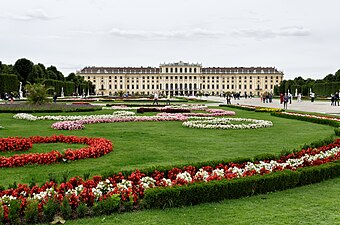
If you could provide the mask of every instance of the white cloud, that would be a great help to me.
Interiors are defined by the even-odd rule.
[[[308,36],[311,34],[310,30],[306,28],[302,27],[295,26],[293,27],[284,27],[277,30],[257,30],[253,29],[241,30],[233,32],[232,35],[238,37],[253,38],[261,40],[264,39],[280,37],[291,37]]]
[[[45,21],[52,20],[57,18],[59,17],[53,16],[49,16],[44,10],[40,9],[30,9],[21,15],[11,14],[5,14],[0,17],[0,18],[12,20],[27,21],[40,20]]]
[[[177,39],[196,38],[214,38],[219,37],[225,34],[224,32],[206,30],[206,29],[197,28],[190,30],[183,30],[161,31],[156,31],[134,30],[123,30],[118,28],[114,28],[110,30],[109,34],[113,36],[125,37],[130,38],[157,38],[155,39],[162,38],[166,39],[171,38]]]

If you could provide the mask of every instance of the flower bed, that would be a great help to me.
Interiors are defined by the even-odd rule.
[[[295,119],[321,124],[326,124],[335,127],[339,127],[340,125],[340,118],[338,117],[324,116],[308,114],[297,113],[285,112],[272,112],[271,115],[279,117],[287,118],[291,119]]]
[[[18,119],[34,121],[39,120],[49,120],[68,121],[77,120],[96,119],[108,119],[120,117],[131,116],[135,115],[135,113],[130,111],[116,111],[111,114],[91,115],[82,116],[78,115],[70,116],[49,116],[51,115],[43,116],[35,116],[31,114],[23,113],[19,113],[14,115],[13,118]]]
[[[9,210],[15,202],[20,202],[22,215],[31,204],[36,204],[37,212],[36,217],[45,215],[45,210],[51,199],[58,204],[53,215],[59,213],[62,202],[67,202],[65,207],[70,207],[70,213],[80,216],[79,207],[87,207],[94,211],[100,204],[110,212],[122,210],[128,208],[140,208],[141,198],[145,207],[164,207],[164,201],[174,201],[174,206],[181,204],[196,204],[203,201],[221,200],[221,196],[225,197],[239,197],[269,191],[280,190],[312,181],[340,175],[340,164],[331,164],[334,166],[315,168],[320,165],[340,160],[340,138],[333,143],[317,148],[303,149],[299,152],[280,157],[278,160],[267,160],[256,162],[251,162],[220,164],[215,167],[208,165],[198,168],[191,166],[186,166],[182,168],[174,168],[168,171],[154,171],[147,175],[137,170],[126,177],[119,173],[107,178],[96,176],[91,180],[85,181],[78,177],[72,178],[67,182],[59,185],[53,182],[47,182],[43,185],[30,187],[19,184],[17,188],[0,191],[0,209],[3,213],[3,218],[0,217],[0,221],[10,222],[8,215]],[[226,191],[234,190],[235,196],[231,196]],[[305,167],[310,167],[311,169],[298,170]],[[205,192],[209,197],[200,196]],[[296,172],[278,172],[283,170]],[[113,204],[104,204],[109,202]]]
[[[201,120],[187,121],[183,122],[183,126],[192,128],[209,129],[255,129],[269,127],[273,126],[273,122],[264,120],[259,120],[244,118],[214,118],[212,119],[205,119]],[[232,122],[237,122],[237,123],[241,122],[243,124],[232,124]]]
[[[279,112],[283,111],[283,109],[277,108],[264,107],[248,105],[241,105],[239,104],[235,105],[231,105],[221,104],[218,106],[224,106],[232,108],[236,108],[250,111],[263,112]]]
[[[0,168],[5,167],[18,167],[30,164],[47,164],[56,163],[64,161],[72,161],[81,159],[92,158],[96,158],[106,154],[112,151],[112,144],[109,140],[102,138],[97,138],[79,137],[73,136],[56,135],[48,137],[34,136],[27,138],[0,138],[0,151],[21,151],[30,149],[32,146],[32,144],[39,143],[59,143],[57,142],[70,143],[85,144],[89,145],[88,147],[75,150],[69,149],[62,153],[53,149],[51,152],[45,153],[33,153],[16,155],[8,157],[0,156]]]
[[[181,115],[189,117],[208,117],[225,116],[234,116],[235,114],[235,112],[233,111],[228,111],[220,109],[215,109],[203,108],[198,110],[202,110],[203,110],[209,113],[180,113]],[[159,116],[169,116],[172,114],[168,113],[160,113],[156,115]]]
[[[101,106],[89,105],[78,105],[56,104],[49,104],[37,105],[18,103],[20,104],[0,104],[0,113],[22,113],[43,112],[47,113],[56,112],[83,112],[96,111],[101,110]]]
[[[52,129],[65,130],[76,130],[83,129],[85,128],[83,124],[107,123],[124,122],[135,122],[156,121],[182,121],[187,120],[187,117],[181,115],[173,114],[175,115],[167,116],[132,116],[120,117],[110,118],[104,119],[106,118],[96,119],[87,119],[75,121],[69,121],[57,122],[51,125]]]
[[[190,112],[190,109],[184,108],[179,108],[163,107],[155,108],[151,107],[145,108],[141,107],[137,109],[137,113],[152,112],[158,112],[175,113],[179,113]]]

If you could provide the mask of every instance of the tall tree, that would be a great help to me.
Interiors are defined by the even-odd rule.
[[[47,73],[49,77],[47,78],[59,80],[61,81],[64,81],[64,77],[62,73],[59,71],[58,71],[56,67],[51,65],[51,66],[46,69]]]
[[[32,72],[33,68],[34,63],[29,60],[25,58],[21,58],[16,61],[13,68],[17,73],[19,75],[19,79],[25,84],[27,79],[29,75]]]

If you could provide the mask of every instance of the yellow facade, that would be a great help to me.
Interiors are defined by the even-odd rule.
[[[177,63],[167,63],[162,64],[158,67],[86,67],[77,73],[87,81],[91,81],[95,86],[95,92],[99,95],[116,95],[122,93],[126,93],[130,95],[150,95],[156,92],[162,95],[195,95],[199,94],[220,95],[227,92],[251,95],[260,95],[266,92],[273,92],[274,86],[279,85],[283,78],[283,73],[272,67],[202,67],[202,64],[186,63],[181,61]]]

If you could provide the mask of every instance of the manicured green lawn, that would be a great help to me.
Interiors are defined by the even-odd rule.
[[[51,173],[60,180],[64,171],[69,171],[71,176],[81,176],[85,173],[90,173],[91,176],[101,174],[108,170],[119,171],[128,169],[143,168],[158,165],[170,165],[218,159],[233,159],[239,157],[251,157],[264,153],[279,153],[285,149],[297,148],[301,145],[325,138],[333,134],[333,128],[328,126],[309,123],[301,121],[271,117],[269,113],[258,113],[240,110],[235,110],[238,117],[243,117],[272,120],[274,127],[255,130],[207,130],[182,127],[181,122],[149,122],[111,123],[86,125],[85,130],[75,131],[60,131],[49,128],[53,121],[29,121],[12,119],[13,114],[0,114],[1,124],[5,129],[0,130],[0,136],[4,137],[11,136],[30,136],[37,135],[46,136],[57,134],[97,137],[102,137],[111,140],[114,146],[114,151],[100,158],[83,160],[67,163],[39,166],[33,165],[24,167],[0,169],[0,184],[6,186],[14,182],[21,183],[28,183],[33,177],[40,183],[44,183]],[[61,149],[70,147],[70,145],[60,144]],[[99,113],[113,113],[109,109]],[[94,114],[93,113],[72,113],[75,114]],[[44,151],[50,151],[44,145]],[[35,152],[36,145],[30,152]]]
[[[283,225],[292,224],[290,225],[303,224],[322,224],[326,225],[335,224],[340,224],[340,211],[339,194],[340,178],[330,180],[315,184],[283,191],[239,199],[229,200],[223,201],[219,203],[212,203],[180,208],[174,208],[162,210],[148,210],[131,213],[115,214],[109,216],[105,216],[66,222],[69,224],[117,224],[123,225],[144,224],[166,225],[175,224],[236,224],[241,225],[245,224],[260,225],[264,224]]]
[[[54,121],[37,121],[33,122],[13,119],[13,114],[0,114],[0,125],[6,128],[0,130],[0,137],[17,136],[27,137],[36,135],[47,136],[58,134],[106,138],[112,141],[114,148],[112,152],[100,158],[83,160],[66,163],[41,166],[34,165],[16,168],[0,168],[0,184],[6,187],[14,182],[19,183],[29,183],[33,178],[40,183],[46,182],[51,173],[60,181],[67,170],[70,177],[81,176],[86,173],[97,175],[109,170],[118,172],[122,170],[148,167],[160,165],[173,165],[201,161],[221,159],[234,159],[240,157],[251,157],[264,153],[273,153],[278,154],[283,150],[298,148],[303,145],[334,135],[334,129],[328,126],[299,121],[273,117],[268,113],[259,113],[234,109],[229,109],[236,112],[237,117],[271,120],[275,126],[256,130],[208,130],[183,127],[181,122],[149,122],[115,123],[85,125],[85,130],[75,131],[60,131],[49,128]],[[339,193],[340,178],[321,183],[279,192],[245,198],[189,207],[161,210],[149,210],[67,222],[69,224],[186,224],[336,224],[340,219],[340,204],[337,200]],[[61,144],[35,144],[29,152],[47,152],[53,149],[62,151],[68,148],[79,148],[84,145]],[[106,110],[100,112],[78,113],[65,113],[62,115],[71,115],[108,114],[113,112]],[[14,153],[0,153],[0,156],[8,156]]]

